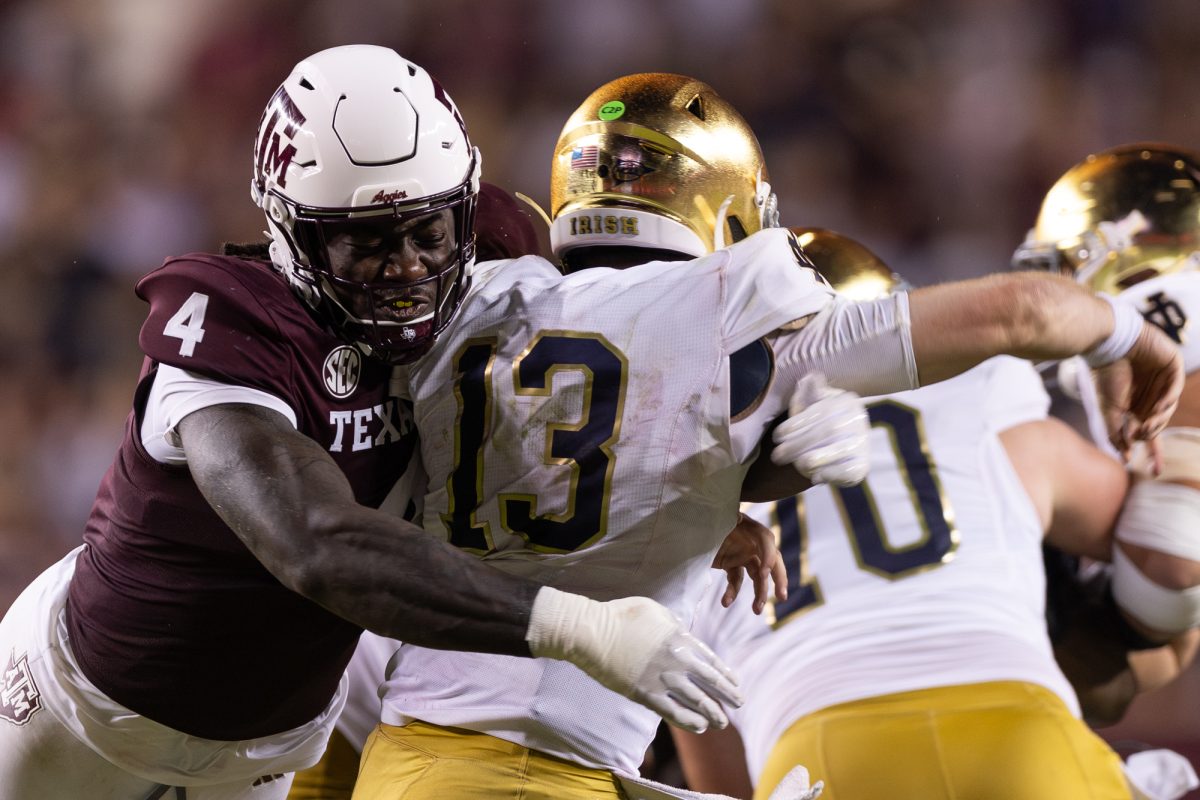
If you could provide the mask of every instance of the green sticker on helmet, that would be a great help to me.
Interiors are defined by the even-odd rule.
[[[599,109],[598,118],[603,121],[611,121],[617,119],[623,115],[625,111],[625,105],[622,101],[617,100],[604,103]]]

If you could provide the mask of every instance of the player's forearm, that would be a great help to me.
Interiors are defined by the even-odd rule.
[[[791,464],[777,465],[771,459],[771,452],[773,445],[772,432],[782,418],[774,422],[762,436],[759,455],[751,465],[743,481],[740,499],[743,502],[768,502],[796,495],[812,487],[812,481],[797,471]]]
[[[916,289],[910,295],[912,345],[922,385],[950,378],[991,357],[1004,354],[1035,360],[1064,358],[1091,350],[1113,332],[1114,318],[1108,305],[1082,286],[1059,276],[1030,272],[1004,274]]]
[[[768,502],[794,496],[812,487],[812,481],[801,474],[790,464],[776,465],[771,461],[769,452],[765,450],[751,466],[743,482],[740,501],[745,502]]]
[[[534,597],[540,586],[493,569],[398,517],[357,504],[344,474],[317,443],[294,430],[279,413],[251,406],[214,406],[190,414],[178,425],[193,478],[209,503],[261,563],[282,584],[353,623],[386,636],[436,648],[530,655],[525,639]]]
[[[750,798],[753,793],[753,785],[745,761],[744,745],[737,729],[731,726],[722,730],[710,730],[700,735],[672,728],[671,732],[688,787],[694,791],[724,795],[735,798]]]
[[[502,572],[398,519],[361,507],[349,513],[339,510],[323,522],[313,523],[316,550],[305,569],[293,572],[294,589],[340,616],[374,632],[414,644],[441,649],[457,649],[525,656],[531,654],[526,639],[532,605],[540,585]]]

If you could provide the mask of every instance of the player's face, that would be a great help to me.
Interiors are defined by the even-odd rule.
[[[439,277],[452,281],[456,269],[458,252],[454,214],[450,209],[444,209],[427,215],[400,220],[390,217],[380,220],[353,221],[341,225],[326,242],[330,268],[336,277],[358,284],[373,284],[374,292],[346,291],[337,286],[339,298],[354,317],[389,322],[406,323],[431,315],[438,293]],[[381,285],[396,284],[396,291],[378,291]]]

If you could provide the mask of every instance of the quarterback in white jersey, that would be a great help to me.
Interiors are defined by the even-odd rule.
[[[1081,722],[1075,694],[1054,660],[1045,622],[1044,534],[1074,552],[1103,556],[1125,486],[1124,469],[1047,416],[1049,401],[1037,372],[1026,362],[1001,356],[940,384],[868,400],[872,453],[869,479],[855,488],[816,487],[796,497],[743,510],[777,530],[790,578],[788,600],[776,604],[769,626],[738,601],[728,612],[721,608],[719,592],[711,592],[692,630],[735,665],[749,689],[746,704],[732,714],[759,797],[765,797],[793,763],[803,763],[828,785],[828,797],[862,799],[902,797],[1128,797],[1118,757]],[[879,287],[889,272],[859,244],[825,231],[810,231],[799,238],[835,287],[847,284],[837,265],[860,285]],[[741,795],[746,772],[727,768],[717,745],[680,734],[680,748],[692,785]],[[1082,503],[1063,496],[1066,484],[1092,490]]]
[[[948,377],[1008,348],[1046,347],[1046,338],[1013,333],[1030,318],[1010,313],[1007,279],[856,302],[838,297],[816,276],[791,232],[769,228],[775,212],[756,143],[741,119],[707,85],[681,76],[650,75],[620,79],[594,93],[566,124],[551,179],[570,199],[554,203],[551,239],[569,269],[577,252],[589,268],[564,277],[546,262],[531,258],[477,266],[462,308],[428,353],[399,376],[412,401],[430,487],[424,505],[425,527],[498,567],[599,598],[641,594],[660,599],[687,623],[706,583],[713,552],[737,517],[742,482],[768,424],[787,411],[798,378],[819,371],[834,385],[871,395]],[[383,722],[366,745],[355,798],[438,797],[498,783],[498,774],[560,773],[555,792],[523,784],[523,796],[619,796],[612,774],[635,775],[658,719],[572,670],[502,658],[464,657],[403,645],[395,655],[384,691]],[[1054,315],[1033,314],[1057,351],[1130,350],[1113,342],[1117,327],[1107,306],[1063,280],[1035,281],[1062,300]],[[748,403],[735,402],[750,371],[733,362],[747,348],[757,348],[766,366]],[[740,158],[735,169],[694,169],[699,147],[712,159]],[[1169,349],[1161,333],[1134,319],[1134,337]],[[669,201],[690,208],[688,216],[664,213]],[[950,299],[965,290],[971,314]],[[675,121],[646,120],[656,108]],[[1072,324],[1058,325],[1068,305]]]
[[[737,424],[730,421],[728,355],[828,303],[832,294],[811,269],[797,262],[786,230],[764,232],[697,262],[657,262],[624,270],[589,269],[564,278],[546,262],[532,259],[484,264],[476,273],[458,325],[441,336],[433,354],[412,366],[407,375],[430,482],[423,521],[428,531],[445,531],[450,543],[475,552],[500,568],[601,599],[643,594],[658,600],[687,621],[706,583],[715,551],[737,520],[740,485],[767,423],[786,409],[787,397],[768,399]],[[439,725],[485,730],[541,751],[595,766],[635,773],[659,720],[575,671],[559,671],[550,661],[479,658],[403,645],[395,658],[384,701],[383,722],[398,725],[415,718]],[[793,376],[800,365],[780,360],[775,368]]]

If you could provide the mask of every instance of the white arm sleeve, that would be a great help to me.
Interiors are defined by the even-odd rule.
[[[181,446],[176,427],[185,416],[199,409],[218,404],[235,403],[257,405],[273,409],[283,414],[295,428],[298,423],[294,410],[280,398],[265,392],[248,387],[224,383],[165,364],[160,364],[154,377],[140,429],[141,439],[148,454],[160,463],[174,465],[186,464],[186,455]]]
[[[812,372],[822,372],[831,386],[853,391],[864,397],[918,388],[918,377],[912,346],[907,293],[898,293],[874,301],[858,302],[839,296],[800,327],[786,326],[767,338],[773,353],[775,371],[765,398],[754,410],[731,425],[732,448],[740,461],[753,454],[765,429],[776,417],[787,412],[792,394],[799,379]]]
[[[801,377],[811,372],[822,372],[830,385],[867,397],[918,388],[918,376],[911,336],[908,295],[901,292],[874,301],[856,302],[839,296],[832,304],[823,309],[801,328],[776,334],[771,342],[776,364],[776,382],[791,388]]]

